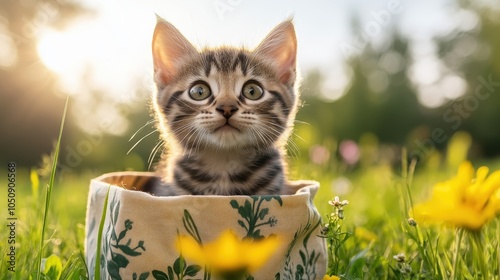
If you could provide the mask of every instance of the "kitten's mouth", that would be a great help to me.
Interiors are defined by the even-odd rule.
[[[225,124],[215,129],[214,132],[221,131],[226,131],[235,130],[239,132],[241,131],[237,128],[233,126],[227,122]]]

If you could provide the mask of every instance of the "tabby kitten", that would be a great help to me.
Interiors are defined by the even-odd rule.
[[[258,195],[281,194],[287,183],[284,156],[284,147],[293,125],[298,99],[296,87],[296,62],[297,42],[292,20],[287,20],[275,27],[253,51],[240,48],[225,47],[198,50],[170,23],[162,19],[158,19],[152,42],[155,82],[158,88],[153,97],[153,105],[162,135],[168,147],[161,169],[163,183],[155,186],[151,191],[154,195]]]

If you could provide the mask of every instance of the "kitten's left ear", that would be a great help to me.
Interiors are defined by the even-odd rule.
[[[258,46],[255,50],[256,53],[267,58],[275,64],[279,74],[281,82],[286,84],[292,82],[295,78],[296,57],[297,51],[297,41],[294,26],[292,20],[286,20],[274,28]]]

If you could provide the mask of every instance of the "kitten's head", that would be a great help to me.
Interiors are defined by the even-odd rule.
[[[277,25],[253,51],[237,48],[223,47],[199,51],[171,24],[159,18],[154,32],[152,44],[155,78],[158,89],[154,96],[153,102],[163,136],[167,141],[174,141],[185,148],[211,148],[219,150],[250,148],[264,148],[282,144],[286,140],[293,125],[297,104],[298,95],[295,88],[297,43],[293,23],[289,20]]]

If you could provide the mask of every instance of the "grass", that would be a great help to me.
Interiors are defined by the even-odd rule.
[[[65,123],[68,105],[69,99],[69,95],[66,100],[61,123],[58,137],[56,146],[54,151],[54,155],[50,175],[49,181],[46,188],[46,191],[43,215],[41,230],[40,231],[39,252],[43,252],[45,239],[45,234],[47,223],[48,212],[51,200],[52,192],[54,186],[55,178],[57,167],[57,163],[59,155],[61,141]],[[59,278],[61,273],[59,268],[60,264],[60,260],[57,259],[56,255],[53,256],[54,264],[56,272],[53,272],[53,278]],[[41,267],[42,263],[42,254],[38,254],[37,259],[36,267]],[[36,279],[41,279],[41,269],[37,269]],[[47,268],[51,266],[46,265]],[[31,180],[34,181],[34,179]]]
[[[412,204],[425,198],[433,184],[451,177],[457,170],[443,157],[438,155],[438,160],[431,158],[423,164],[415,166],[406,162],[398,166],[392,166],[383,160],[366,160],[362,158],[357,167],[353,168],[334,158],[322,164],[314,164],[306,157],[292,159],[292,177],[318,180],[322,186],[315,199],[315,204],[327,221],[334,209],[328,203],[336,194],[350,202],[343,210],[343,219],[332,220],[338,230],[335,236],[335,249],[330,260],[330,273],[346,279],[485,279],[484,274],[488,274],[488,279],[500,279],[500,222],[498,218],[487,224],[480,235],[468,235],[459,230],[441,227],[425,227],[408,223],[409,213]],[[16,273],[9,272],[6,260],[0,262],[0,279],[62,279],[87,279],[88,272],[83,256],[84,228],[89,179],[101,174],[88,172],[65,174],[63,178],[56,179],[51,172],[49,178],[42,178],[42,188],[37,187],[36,176],[31,176],[28,169],[17,169],[16,244]],[[500,168],[500,160],[480,163],[496,169]],[[7,242],[0,242],[0,252],[5,256],[8,251]],[[1,230],[0,240],[7,240],[7,231]],[[7,211],[2,211],[0,218],[7,221]],[[40,259],[45,259],[45,269],[40,269]],[[6,200],[0,202],[1,209],[6,209]],[[6,178],[6,174],[0,173],[0,178]],[[46,190],[45,197],[39,194]],[[306,149],[301,154],[308,154]]]
[[[83,260],[84,229],[88,182],[83,181],[88,175],[77,176],[66,176],[62,181],[54,183],[51,202],[48,208],[45,237],[43,241],[43,251],[40,255],[41,231],[43,227],[43,220],[45,204],[42,196],[38,193],[38,199],[35,199],[29,177],[29,169],[19,169],[17,173],[16,212],[17,219],[16,224],[16,261],[15,273],[10,272],[5,261],[0,262],[0,279],[27,279],[31,275],[35,280],[38,273],[38,257],[46,258],[53,254],[59,257],[62,262],[63,268],[61,279],[80,279],[78,278],[68,278],[72,274],[80,272],[86,276],[86,269]],[[2,240],[7,240],[7,231],[1,230],[0,235],[0,252],[5,256],[8,244]],[[4,222],[7,218],[6,213],[2,213],[0,217]],[[6,209],[5,201],[0,202],[1,209]],[[0,174],[0,178],[6,178],[5,174]],[[40,187],[39,193],[44,190]]]
[[[480,270],[478,256],[473,254],[472,246],[465,237],[460,238],[453,229],[434,227],[411,226],[407,222],[407,210],[408,196],[406,192],[409,187],[415,201],[420,201],[426,196],[429,186],[438,181],[450,177],[453,172],[445,168],[437,169],[418,166],[411,186],[407,185],[408,178],[399,175],[402,170],[394,170],[383,164],[378,164],[361,169],[339,173],[329,167],[316,166],[306,163],[296,163],[305,174],[309,172],[316,174],[312,178],[322,182],[322,187],[315,200],[317,206],[325,217],[332,212],[332,207],[327,202],[341,190],[347,192],[340,197],[349,200],[350,204],[344,207],[344,218],[341,227],[349,236],[336,251],[337,270],[332,272],[347,279],[483,279],[477,274]],[[83,251],[85,211],[87,197],[87,187],[90,179],[98,174],[89,173],[69,175],[54,183],[51,202],[48,208],[46,231],[47,237],[43,239],[44,248],[40,254],[41,231],[43,227],[43,214],[44,202],[37,198],[31,187],[28,170],[18,170],[18,193],[17,262],[15,275],[8,271],[5,261],[0,266],[0,279],[25,279],[29,275],[37,276],[37,257],[57,256],[62,264],[61,279],[84,279],[87,274],[86,267],[82,257]],[[488,261],[489,279],[499,279],[499,244],[500,222],[496,219],[485,226],[481,239],[484,247],[482,252]],[[404,254],[404,262],[399,262],[393,257],[399,254]],[[6,231],[0,231],[0,240],[6,240]],[[6,252],[6,243],[2,241],[0,251]],[[342,184],[350,184],[349,190],[343,189]],[[497,167],[499,162],[495,161],[490,164]],[[459,251],[456,244],[461,244]]]

